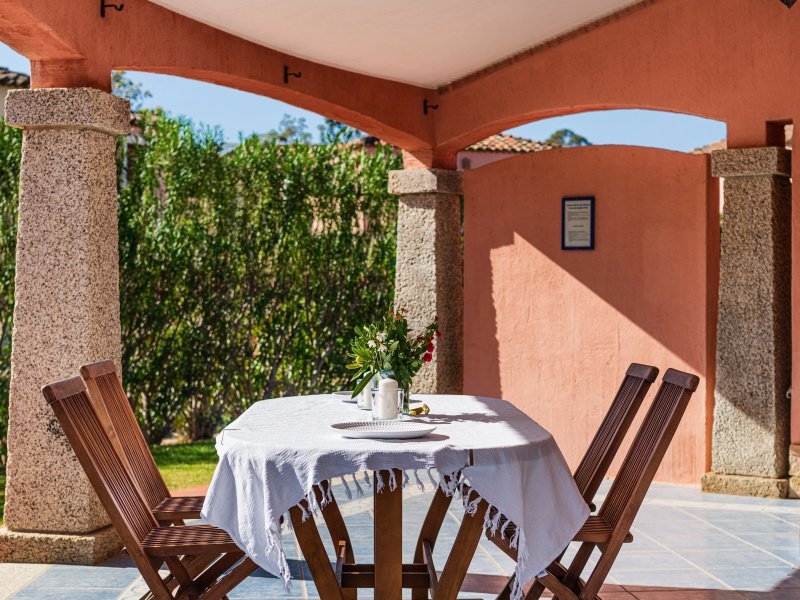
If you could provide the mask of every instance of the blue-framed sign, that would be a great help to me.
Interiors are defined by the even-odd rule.
[[[595,246],[594,230],[595,218],[595,198],[591,196],[585,197],[568,197],[562,198],[562,250],[593,250]]]

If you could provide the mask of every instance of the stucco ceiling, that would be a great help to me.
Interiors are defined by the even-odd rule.
[[[150,0],[155,3],[194,19],[262,45],[306,59],[360,73],[431,88],[442,86],[515,54],[637,2],[629,0],[221,0]]]

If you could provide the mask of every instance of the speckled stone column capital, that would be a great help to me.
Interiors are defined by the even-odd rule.
[[[791,177],[791,151],[780,147],[760,147],[758,148],[744,148],[714,151],[711,155],[712,173],[714,177],[736,178],[741,177],[776,176]]]
[[[791,232],[791,152],[783,148],[726,149],[712,154],[712,174],[724,178],[724,211],[721,238],[716,384],[712,450],[712,472],[703,477],[703,489],[715,492],[784,497],[788,491],[789,402],[785,396],[790,384],[791,364],[791,300],[790,296],[791,258],[790,238]]]
[[[389,175],[388,186],[390,193],[399,195],[436,193],[452,195],[462,195],[462,174],[458,171],[439,169],[409,169],[407,170],[390,171]]]
[[[96,131],[114,136],[129,133],[131,116],[129,102],[121,98],[93,88],[53,88],[49,89],[35,89],[13,90],[8,93],[5,106],[5,119],[7,124],[25,129],[79,129]]]
[[[80,365],[106,358],[121,360],[115,143],[115,135],[126,132],[130,115],[128,102],[93,89],[34,89],[10,93],[6,106],[9,123],[23,128],[11,370],[5,530],[0,530],[0,561],[90,563],[100,560],[119,547],[108,518],[39,388],[47,383],[78,374]]]
[[[461,172],[436,169],[414,169],[402,171],[391,171],[389,177],[389,192],[399,195],[396,270],[395,308],[405,310],[412,331],[419,331],[437,315],[443,332],[432,362],[424,366],[414,381],[412,392],[427,393],[461,393],[463,381],[463,293],[460,204]]]

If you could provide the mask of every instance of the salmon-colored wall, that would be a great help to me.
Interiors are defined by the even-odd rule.
[[[515,403],[553,433],[572,467],[576,466],[610,403],[630,361],[685,370],[700,374],[702,380],[657,477],[663,481],[696,483],[707,468],[707,438],[713,392],[713,347],[715,336],[718,251],[718,200],[715,183],[708,178],[708,157],[645,148],[600,146],[540,152],[502,161],[464,173],[465,392],[502,397]],[[561,197],[595,195],[596,199],[595,251],[561,251]]]

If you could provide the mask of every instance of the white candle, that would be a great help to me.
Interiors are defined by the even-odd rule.
[[[388,378],[386,379],[381,379],[378,384],[377,405],[374,409],[376,414],[379,419],[396,419],[398,412],[398,381]]]

